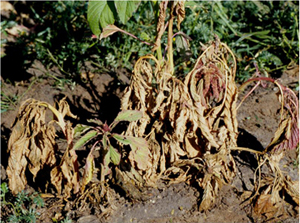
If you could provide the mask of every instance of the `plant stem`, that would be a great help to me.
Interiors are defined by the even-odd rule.
[[[168,71],[172,74],[174,73],[174,69],[173,56],[173,25],[174,17],[173,12],[173,8],[171,5],[170,10],[171,11],[170,13],[171,15],[170,16],[168,30],[168,63]]]

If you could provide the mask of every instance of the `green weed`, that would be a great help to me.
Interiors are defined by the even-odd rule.
[[[7,222],[12,222],[16,223],[23,222],[36,222],[38,215],[39,217],[39,212],[37,212],[36,208],[39,208],[44,206],[44,201],[37,192],[30,194],[24,191],[21,192],[14,196],[11,195],[8,188],[7,183],[3,182],[1,185],[0,191],[1,205],[1,209],[6,208],[12,209],[12,214],[8,216],[7,217]],[[4,220],[3,217],[2,220]]]

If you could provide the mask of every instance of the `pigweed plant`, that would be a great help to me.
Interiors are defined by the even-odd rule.
[[[74,127],[65,117],[77,118],[71,112],[65,99],[60,100],[57,109],[47,103],[29,99],[20,107],[18,116],[10,138],[8,148],[10,155],[7,171],[10,189],[16,194],[27,185],[25,173],[26,168],[30,171],[34,180],[39,172],[45,169],[49,170],[49,185],[53,185],[57,193],[67,199],[75,195],[77,208],[87,205],[88,201],[98,205],[103,212],[107,211],[112,200],[109,185],[116,184],[122,187],[128,196],[134,199],[142,199],[138,191],[142,193],[145,186],[156,187],[160,182],[171,183],[185,182],[200,189],[199,210],[206,211],[212,207],[222,186],[231,183],[237,171],[236,164],[231,153],[232,150],[244,150],[255,153],[259,164],[254,176],[255,188],[249,200],[255,214],[263,215],[268,219],[283,215],[285,210],[283,206],[287,201],[298,206],[299,194],[296,182],[283,175],[279,167],[279,162],[286,150],[296,148],[299,142],[298,116],[298,98],[290,89],[283,86],[277,81],[267,77],[258,76],[248,81],[238,89],[235,83],[237,66],[236,57],[229,47],[216,36],[214,41],[202,47],[204,52],[198,56],[193,66],[185,76],[177,72],[173,44],[174,37],[178,38],[176,49],[188,64],[190,51],[189,44],[191,40],[180,28],[185,16],[185,6],[183,1],[166,1],[156,2],[157,14],[157,34],[154,42],[147,41],[118,27],[115,22],[118,18],[124,25],[139,5],[139,1],[130,2],[110,1],[90,1],[88,8],[88,20],[92,30],[99,39],[110,38],[114,33],[119,32],[152,47],[152,53],[140,56],[134,65],[130,83],[125,90],[121,103],[121,111],[110,125],[94,121],[85,126],[81,125]],[[237,101],[238,93],[249,83],[256,82],[255,88],[265,81],[273,82],[279,89],[278,95],[281,106],[281,120],[273,139],[263,152],[254,151],[248,148],[241,148],[237,146],[238,129],[237,114],[238,110]],[[84,172],[80,178],[77,149],[91,143],[91,148],[85,162]],[[62,157],[57,157],[57,146],[55,139],[57,124],[66,139],[66,148]],[[129,121],[126,131],[121,134],[111,132],[120,121]],[[53,120],[45,121],[47,107],[54,115]],[[268,166],[270,174],[261,174],[262,166]],[[291,200],[286,200],[284,196],[290,196]],[[100,156],[95,156],[96,151],[100,152]],[[78,134],[80,139],[75,139]]]

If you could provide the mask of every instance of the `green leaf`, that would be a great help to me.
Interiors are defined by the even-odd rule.
[[[145,32],[142,32],[140,36],[141,38],[142,39],[147,41],[151,40],[150,39],[149,35]]]
[[[94,130],[93,130],[91,131],[90,131],[87,133],[76,142],[73,148],[74,149],[76,150],[77,149],[82,146],[92,138],[97,135],[98,131]]]
[[[85,132],[91,129],[91,126],[79,124],[77,124],[74,129],[74,138],[79,136]]]
[[[132,15],[136,10],[138,7],[140,3],[140,1],[115,1],[115,6],[119,17],[122,23],[124,24],[129,20]]]
[[[93,33],[97,36],[101,33],[99,25],[103,28],[107,26],[108,25],[113,24],[115,20],[114,15],[114,10],[115,10],[113,2],[105,1],[100,1],[90,0],[89,2],[88,9],[88,13],[87,18],[91,29]]]
[[[117,151],[118,150],[114,148],[110,145],[109,151],[110,155],[110,158],[113,164],[117,165],[119,164],[121,159],[121,154]]]
[[[1,183],[1,192],[5,194],[8,192],[8,187],[6,182],[2,182],[4,183]]]
[[[125,145],[128,145],[132,142],[126,138],[128,137],[126,136],[125,136],[118,134],[112,134],[112,135],[116,140]]]
[[[241,36],[236,42],[236,44],[244,40],[245,39],[247,39],[253,36],[255,36],[259,38],[270,38],[266,35],[271,31],[269,30],[265,30],[263,31],[259,31],[250,33],[246,33],[242,35]]]
[[[123,111],[119,112],[119,113],[114,121],[114,122],[125,121],[134,121],[138,120],[143,117],[141,116],[143,115],[141,111],[133,110],[125,110],[127,111]]]
[[[107,134],[106,132],[103,136],[102,141],[103,148],[106,150],[107,148]]]
[[[43,199],[40,195],[36,195],[38,196],[34,196],[33,199],[34,204],[38,205],[36,206],[39,207],[44,207],[45,203]]]

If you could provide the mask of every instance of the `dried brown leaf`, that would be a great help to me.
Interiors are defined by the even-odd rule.
[[[130,150],[129,158],[132,164],[138,168],[140,170],[147,170],[151,165],[151,161],[150,163],[151,157],[147,142],[144,138],[133,137],[131,136],[127,136],[127,138],[130,142],[131,152]]]
[[[55,130],[51,122],[47,125],[45,121],[45,108],[40,108],[34,99],[27,99],[20,107],[19,112],[8,143],[9,160],[8,163],[7,172],[9,180],[9,185],[13,193],[17,193],[24,189],[27,182],[25,175],[26,168],[30,169],[34,179],[38,173],[46,164],[50,167],[54,165],[56,161],[54,153],[56,149],[55,142]]]
[[[167,9],[168,1],[162,1],[159,6],[159,16],[157,24],[157,34],[155,42],[155,45],[152,50],[153,51],[157,50],[161,43],[161,38],[165,30],[165,23],[166,13]]]
[[[279,192],[274,192],[271,194],[261,194],[258,198],[256,202],[254,207],[254,211],[256,214],[263,215],[267,217],[267,219],[273,219],[280,216],[285,214],[284,206],[283,205],[283,201],[280,197],[278,193]]]
[[[293,181],[289,178],[286,178],[284,181],[284,185],[283,187],[287,194],[290,196],[297,206],[299,206],[299,180],[295,181]]]
[[[177,17],[177,27],[179,31],[180,29],[180,25],[183,20],[184,20],[185,16],[185,5],[184,7],[185,1],[179,1],[177,2],[176,3],[175,10]]]
[[[34,181],[39,171],[43,170],[45,167],[52,168],[50,175],[53,183],[60,194],[62,190],[62,180],[67,180],[67,195],[70,195],[70,191],[69,186],[76,193],[79,188],[79,176],[77,158],[75,151],[69,151],[72,147],[72,143],[74,131],[70,122],[65,122],[63,118],[66,115],[76,118],[70,111],[69,106],[64,98],[60,101],[58,110],[52,107],[49,103],[37,101],[33,99],[27,99],[20,107],[18,115],[8,144],[9,158],[7,172],[8,174],[10,187],[14,193],[17,193],[24,189],[27,182],[25,175],[26,168],[32,173]],[[56,131],[54,125],[57,122],[62,128],[68,142],[68,146],[66,154],[70,153],[70,159],[67,163],[64,156],[60,166],[56,166],[57,163],[55,155],[57,148],[56,141],[55,143]],[[46,122],[46,108],[48,108],[55,114],[57,121]]]

